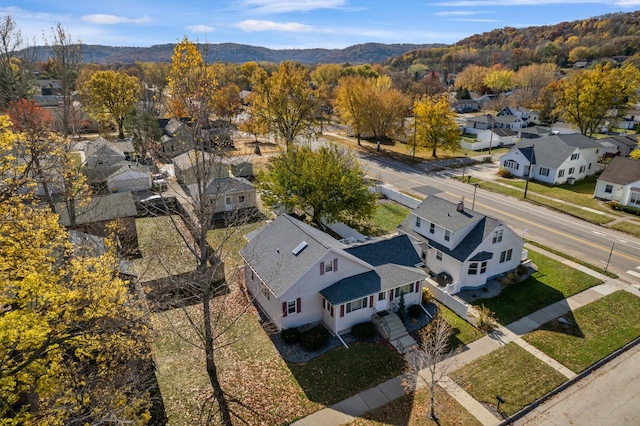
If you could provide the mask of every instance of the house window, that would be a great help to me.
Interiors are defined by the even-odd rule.
[[[469,264],[468,274],[471,275],[477,275],[478,271],[478,264],[477,262],[473,262]]]
[[[346,312],[348,313],[367,307],[367,299],[369,299],[365,297],[365,298],[357,300],[352,302],[348,302],[346,306]]]
[[[559,179],[560,178],[564,177],[565,173],[565,171],[566,170],[563,169],[559,170],[558,175]]]
[[[436,251],[436,259],[440,261],[442,261],[443,257],[443,253],[440,251]]]
[[[569,167],[568,174],[569,176],[574,174],[575,169],[576,168],[572,167],[570,169]]]
[[[418,229],[421,225],[421,221],[420,217],[416,217],[415,225]]]
[[[590,171],[592,164],[592,163],[589,163],[588,168]]]
[[[445,241],[450,241],[451,233],[449,230],[445,230],[445,235],[444,237]]]
[[[511,249],[501,252],[500,259],[500,263],[502,263],[511,260],[512,256],[512,249]]]
[[[608,185],[608,183],[605,187],[604,193],[610,193],[608,194],[612,193],[613,187],[612,185]]]
[[[482,274],[486,273],[487,265],[487,261],[483,261],[480,266],[480,274]]]
[[[240,203],[244,203],[245,201],[245,196],[243,195],[239,195],[238,198],[238,202]]]
[[[506,162],[505,160],[504,166],[507,168],[509,168],[517,170],[519,169],[519,163],[513,160],[507,160]]]
[[[502,241],[503,237],[503,230],[497,230],[499,231],[495,231],[493,236],[492,243],[495,244]]]
[[[262,285],[262,293],[266,298],[266,299],[270,300],[270,295],[271,293],[268,288],[264,285]]]
[[[228,196],[229,197],[225,197],[225,205],[227,205],[227,206],[232,204],[232,197]]]
[[[582,165],[581,167],[580,165],[579,173],[584,173],[586,169],[586,166]]]
[[[542,176],[549,176],[549,169],[544,167],[541,167],[539,170],[539,174]]]
[[[432,234],[436,233],[435,232],[435,225],[436,224],[432,223],[430,224],[430,228],[429,232]]]
[[[292,300],[287,302],[286,309],[287,314],[295,314],[298,312],[297,309],[297,305],[296,300]]]
[[[380,292],[378,295],[378,300],[381,301],[386,299],[386,292]]]
[[[333,270],[333,262],[330,261],[325,263],[325,273],[332,272]]]
[[[580,154],[579,153],[575,153],[571,155],[571,160],[575,160],[579,159]]]
[[[336,258],[337,259],[330,260],[326,262],[320,262],[320,275],[324,275],[325,273],[334,272],[338,270],[338,259]]]
[[[401,294],[408,294],[413,292],[414,290],[414,283],[412,282],[396,289],[395,293],[395,297],[400,297]]]
[[[630,195],[629,204],[639,205],[640,207],[640,192],[631,192]]]

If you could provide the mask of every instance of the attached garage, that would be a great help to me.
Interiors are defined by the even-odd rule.
[[[151,189],[152,183],[151,173],[135,167],[135,165],[126,165],[108,177],[107,184],[109,191],[116,192],[131,192],[147,190]]]

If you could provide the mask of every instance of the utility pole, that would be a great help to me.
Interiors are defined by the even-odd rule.
[[[534,172],[535,166],[535,162],[534,145],[532,145],[531,150],[531,154],[529,172],[528,170],[527,177],[525,187],[524,196],[525,200],[527,197],[528,187],[531,174]]]

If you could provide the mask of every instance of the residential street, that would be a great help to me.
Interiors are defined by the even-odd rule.
[[[552,210],[479,188],[475,195],[475,209],[481,213],[504,221],[514,230],[527,238],[569,254],[603,268],[607,267],[607,262],[611,253],[608,270],[618,274],[621,279],[640,288],[640,240],[620,232],[592,224]],[[392,185],[398,190],[422,196],[437,194],[443,198],[453,201],[459,201],[463,196],[466,205],[474,205],[474,186],[448,178],[452,174],[462,174],[462,169],[425,173],[425,166],[421,164],[414,168],[379,156],[369,154],[360,156],[361,161],[370,176]],[[488,179],[495,176],[499,164],[495,163],[466,167],[465,174]]]

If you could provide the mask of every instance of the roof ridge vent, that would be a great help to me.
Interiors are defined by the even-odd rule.
[[[292,253],[296,256],[306,248],[308,244],[307,245],[306,241],[302,241],[300,244],[293,249]]]

